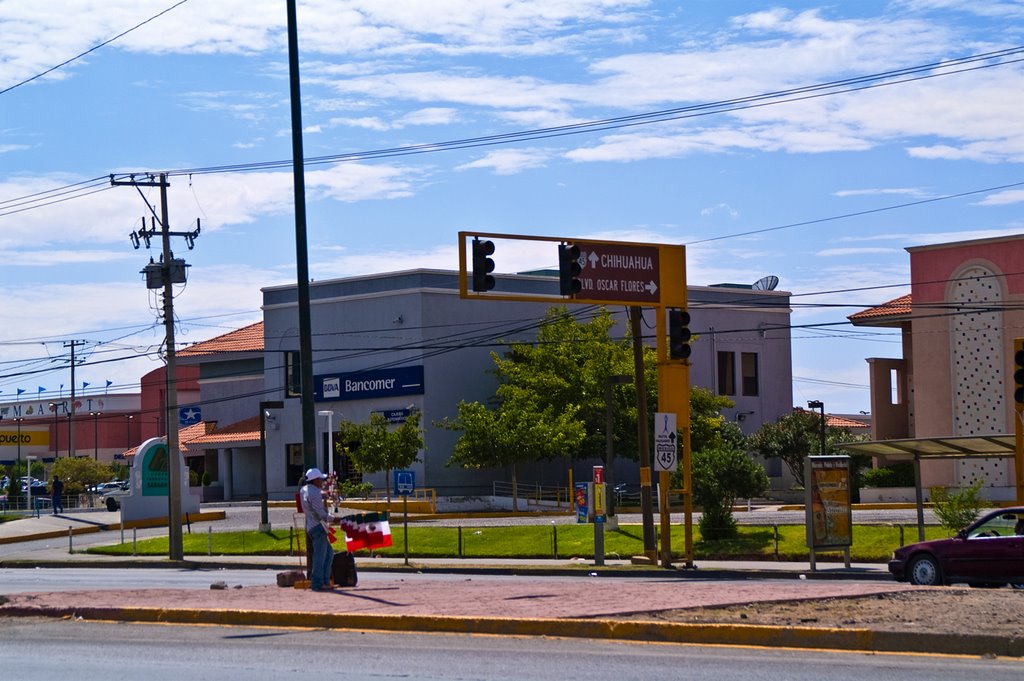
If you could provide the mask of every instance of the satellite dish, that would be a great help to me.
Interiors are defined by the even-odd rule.
[[[769,275],[760,279],[752,285],[752,289],[755,290],[770,291],[775,290],[779,283],[779,278],[774,275]]]

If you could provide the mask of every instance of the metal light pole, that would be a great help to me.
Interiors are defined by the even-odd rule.
[[[809,409],[820,409],[820,455],[826,455],[826,419],[823,402],[819,400],[813,400],[807,402]]]
[[[333,418],[334,412],[331,410],[322,410],[318,412],[319,416],[327,418],[327,447],[328,473],[329,477],[333,475],[334,471],[333,456]]]
[[[259,532],[269,532],[271,528],[269,520],[268,504],[266,448],[266,418],[270,409],[282,409],[284,405],[283,401],[261,401],[259,405],[260,427],[260,450],[261,454],[260,475],[261,503],[261,521],[259,527]]]
[[[94,460],[98,461],[98,418],[103,412],[89,412],[93,416],[94,426]]]
[[[31,514],[32,483],[31,466],[32,462],[36,460],[37,457],[33,455],[26,455],[27,468],[26,489],[27,494],[26,503],[26,510]]]
[[[54,457],[55,459],[59,457],[59,431],[58,408],[58,404],[53,402],[48,405],[53,409],[54,415]]]
[[[134,415],[128,414],[130,415],[126,415],[126,450],[131,448],[131,430],[130,426]]]
[[[608,375],[605,382],[606,422],[605,489],[610,491],[607,506],[607,513],[609,520],[612,524],[611,529],[617,527],[616,518],[613,463],[614,459],[613,434],[614,423],[613,402],[613,386],[617,384],[627,384],[632,382],[632,377],[625,375]]]
[[[21,422],[24,420],[22,416],[15,419],[17,426],[17,465],[20,469],[21,457]]]

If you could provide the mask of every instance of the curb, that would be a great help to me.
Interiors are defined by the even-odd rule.
[[[647,578],[655,576],[671,579],[734,579],[827,580],[894,581],[890,574],[877,571],[835,571],[821,572],[732,568],[676,568],[668,569],[644,566],[625,568],[584,565],[577,567],[556,567],[532,565],[461,565],[445,564],[425,565],[412,563],[408,566],[366,563],[359,561],[358,570],[369,572],[434,574],[560,576],[586,577],[591,576],[626,578],[632,577]],[[173,561],[168,559],[139,560],[114,558],[98,560],[28,560],[24,559],[0,560],[0,568],[13,569],[57,568],[173,569],[204,570],[277,570],[295,569],[296,565],[277,562],[240,562],[210,560],[198,561],[189,560]]]
[[[84,608],[41,608],[19,607],[0,609],[0,616],[75,618],[103,621],[241,626],[282,627],[529,636],[540,636],[704,645],[733,645],[891,653],[940,653],[946,655],[1024,657],[1024,640],[982,635],[874,631],[861,628],[848,629],[751,625],[667,623],[640,620],[574,619],[528,619],[439,616],[405,616],[249,610],[212,610],[98,607]]]

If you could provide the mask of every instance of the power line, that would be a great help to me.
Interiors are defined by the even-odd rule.
[[[4,89],[0,90],[0,95],[5,94],[16,88],[26,84],[44,76],[73,62],[117,40],[160,17],[188,1],[189,0],[181,0],[174,5],[107,40],[94,46],[87,50],[44,71],[22,81],[16,83]]]
[[[624,128],[729,112],[857,91],[877,87],[895,85],[922,79],[952,75],[968,71],[1016,63],[1024,58],[1008,60],[1024,53],[1024,45],[1001,50],[862,76],[719,101],[558,126],[452,140],[304,158],[303,165],[314,165],[386,158],[488,146]],[[188,168],[165,171],[168,176],[241,172],[291,167],[292,160],[281,160],[250,163]],[[117,177],[132,178],[136,175],[149,175],[150,170],[134,173],[121,173]],[[0,212],[0,217],[34,207],[30,206]],[[35,195],[0,202],[0,207],[12,202],[21,202]],[[65,188],[57,188],[51,191],[58,192]],[[41,206],[51,203],[39,201]],[[985,61],[993,63],[975,65]]]

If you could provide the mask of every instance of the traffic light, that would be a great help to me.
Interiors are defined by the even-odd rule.
[[[1014,374],[1013,374],[1015,386],[1014,393],[1014,400],[1017,405],[1024,405],[1024,339],[1019,338],[1014,340]]]
[[[582,271],[579,261],[580,255],[580,247],[570,244],[559,244],[558,249],[560,294],[568,296],[577,294],[582,290],[582,284],[579,278]]]
[[[691,353],[690,341],[692,336],[689,328],[690,316],[684,309],[671,309],[668,311],[669,319],[669,358],[673,360],[680,360],[687,359]]]
[[[490,257],[495,251],[494,243],[489,240],[482,241],[475,237],[472,243],[472,290],[479,292],[484,292],[494,288],[495,280],[491,273],[495,267],[494,261]]]

